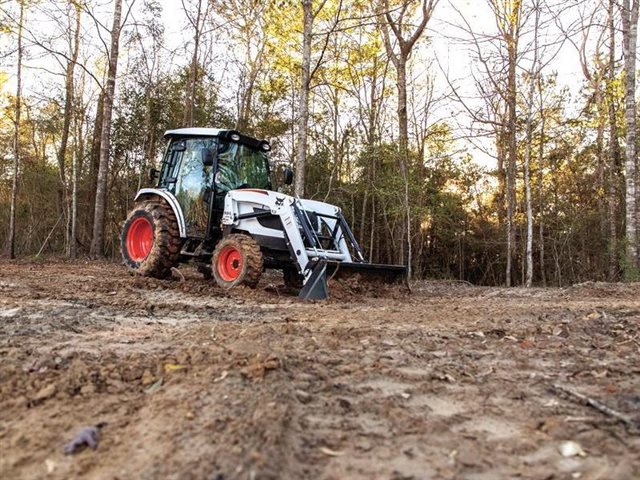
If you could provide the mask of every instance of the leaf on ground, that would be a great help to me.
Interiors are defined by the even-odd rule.
[[[147,394],[152,394],[157,391],[159,390],[163,383],[163,379],[161,378],[144,391]]]
[[[186,366],[184,365],[168,363],[164,365],[164,370],[167,374],[168,373],[186,368]]]
[[[602,316],[598,311],[594,310],[594,311],[584,317],[582,317],[586,320],[594,320],[598,319]]]

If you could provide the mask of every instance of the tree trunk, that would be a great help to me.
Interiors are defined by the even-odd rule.
[[[85,124],[86,113],[86,109],[83,102],[78,102],[74,111],[74,147],[76,168],[75,187],[75,199],[72,198],[72,220],[74,217],[73,210],[74,212],[73,202],[75,202],[75,216],[76,228],[75,237],[72,233],[73,243],[77,250],[78,239],[87,237],[86,233],[91,229],[84,229],[85,236],[79,230],[79,220],[78,209],[79,199],[81,191],[81,184],[78,183],[83,176],[85,169],[85,138],[88,138],[89,127]],[[85,77],[83,71],[79,77],[79,82],[76,83],[77,97],[79,99],[84,97],[85,85]],[[87,204],[85,208],[87,212],[92,212],[92,204]]]
[[[96,108],[96,116],[93,129],[91,143],[90,155],[88,200],[90,212],[95,210],[96,196],[98,180],[98,173],[100,162],[100,153],[104,105],[104,91],[102,88],[99,93]],[[94,218],[93,215],[87,215],[87,232],[92,231]]]
[[[408,139],[407,95],[406,61],[407,63],[408,52],[401,51],[398,57],[397,70],[398,108],[397,108],[399,128],[399,139],[400,169],[403,181],[403,199],[405,218],[405,228],[407,251],[407,258],[402,260],[407,264],[407,275],[410,280],[412,276],[412,253],[411,230],[411,214],[409,198],[409,162]]]
[[[517,152],[516,134],[517,132],[517,95],[516,74],[517,48],[515,43],[512,39],[508,44],[508,83],[507,88],[508,126],[508,143],[507,186],[507,255],[505,278],[507,287],[512,286],[512,262],[515,249],[515,196]]]
[[[526,145],[524,169],[525,194],[527,227],[526,240],[526,268],[525,287],[530,288],[533,282],[533,271],[534,267],[533,260],[533,223],[532,200],[530,172],[530,165],[532,150],[532,111],[534,96],[534,82],[533,77],[530,80],[530,84],[528,112],[526,123]]]
[[[397,70],[397,78],[398,104],[397,108],[399,132],[399,146],[401,165],[399,166],[403,169],[406,165],[406,161],[408,156],[408,128],[407,105],[407,90],[406,67],[406,62],[407,60],[401,51],[398,59]]]
[[[194,49],[191,64],[185,109],[183,121],[184,127],[192,127],[193,123],[196,88],[197,83],[198,57],[201,33],[200,25],[202,12],[201,13],[202,4],[202,0],[199,0],[196,19],[192,23],[194,27]]]
[[[526,242],[526,266],[525,287],[530,288],[533,283],[533,273],[534,269],[533,258],[533,220],[532,203],[531,180],[530,170],[532,151],[532,127],[533,107],[535,92],[535,80],[540,74],[540,68],[538,64],[538,36],[540,13],[539,3],[537,1],[534,6],[535,12],[534,41],[534,55],[530,72],[527,110],[526,129],[526,144],[524,169],[525,194],[527,227]]]
[[[506,84],[503,91],[496,92],[505,100],[506,108],[506,122],[504,122],[505,147],[506,173],[506,258],[505,283],[507,287],[512,286],[514,255],[516,251],[515,239],[516,229],[515,221],[516,197],[517,137],[517,74],[518,47],[521,24],[522,2],[518,0],[499,2],[495,0],[487,0],[493,12],[500,35],[500,40],[504,45],[507,57],[502,59],[506,66],[507,73]]]
[[[73,148],[72,167],[72,191],[70,219],[70,237],[68,245],[69,245],[69,258],[73,259],[77,259],[77,191],[78,166],[77,155],[77,148]]]
[[[22,40],[25,4],[24,6],[24,0],[20,0],[20,14],[18,28],[18,39],[17,52],[18,56],[17,63],[17,71],[15,107],[15,116],[13,150],[14,156],[12,180],[8,245],[8,258],[15,259],[15,253],[16,219],[18,180],[20,157],[20,135],[21,107],[22,69],[23,47]]]
[[[58,161],[62,190],[63,206],[67,219],[67,224],[65,230],[65,237],[67,248],[67,254],[71,257],[71,243],[75,243],[75,237],[71,236],[72,224],[75,220],[70,219],[71,213],[69,208],[67,183],[65,171],[65,161],[67,146],[74,107],[74,73],[78,55],[80,38],[81,8],[77,3],[75,7],[76,13],[74,39],[73,48],[71,53],[71,57],[67,64],[66,72],[65,91],[65,105],[62,134],[60,148],[58,154]],[[75,164],[72,168],[76,168]]]
[[[407,5],[402,7],[398,17],[394,20],[388,1],[384,0],[380,5],[384,11],[380,13],[383,18],[381,24],[382,37],[388,57],[392,60],[397,72],[398,104],[399,145],[400,168],[403,179],[404,187],[403,197],[404,217],[407,250],[406,263],[408,270],[408,278],[411,279],[412,253],[411,218],[409,195],[410,171],[408,149],[407,87],[406,67],[414,45],[422,35],[430,19],[438,0],[422,0],[421,17],[420,21],[408,38],[404,36],[403,29],[407,26],[403,20]],[[390,38],[389,29],[393,31],[400,52],[396,54]],[[401,259],[405,258],[403,253]]]
[[[539,260],[540,273],[542,286],[546,288],[545,252],[544,229],[544,209],[543,186],[543,173],[544,155],[545,135],[546,119],[544,110],[542,88],[542,83],[541,76],[538,76],[538,89],[540,97],[539,104],[540,108],[541,124],[538,157],[538,210],[539,238],[538,242]]]
[[[302,0],[303,14],[303,48],[301,81],[300,90],[298,120],[298,129],[297,158],[295,176],[294,194],[299,197],[304,196],[305,182],[305,172],[307,141],[307,134],[309,111],[310,73],[311,59],[312,35],[313,24],[314,18],[312,8],[312,0]]]
[[[96,200],[95,204],[92,241],[89,255],[93,258],[104,257],[104,227],[109,161],[111,122],[115,88],[119,48],[119,42],[121,26],[121,14],[122,0],[115,0],[115,4],[113,24],[111,35],[111,47],[107,80],[104,99],[104,108],[102,114],[102,129],[100,142],[100,159],[97,178]]]
[[[636,174],[637,153],[636,148],[636,107],[635,96],[636,50],[638,11],[639,4],[638,0],[633,0],[631,7],[630,0],[624,0],[622,7],[623,41],[625,73],[625,117],[627,129],[626,134],[625,161],[625,201],[626,211],[625,215],[626,221],[625,234],[625,278],[631,279],[637,276],[638,266],[637,219]]]
[[[618,261],[617,206],[617,159],[618,147],[617,136],[618,132],[615,105],[613,92],[610,91],[616,76],[615,67],[615,39],[614,6],[615,0],[609,0],[608,11],[609,45],[608,72],[609,91],[608,106],[609,139],[608,158],[608,173],[607,177],[608,189],[608,195],[607,204],[609,228],[608,277],[608,281],[614,281],[618,279],[619,266]]]
[[[497,211],[498,225],[501,230],[506,228],[506,173],[505,164],[508,164],[506,153],[506,141],[508,134],[504,120],[504,112],[500,118],[500,126],[495,128],[496,160],[497,168],[496,173],[498,184],[498,189],[496,195],[496,207]]]
[[[251,40],[247,37],[245,47],[246,60],[248,64],[248,71],[245,79],[246,85],[240,85],[241,90],[239,93],[240,97],[239,114],[236,129],[240,131],[247,131],[252,127],[253,105],[253,99],[256,82],[262,66],[262,62],[265,45],[263,44],[255,58],[251,58]]]

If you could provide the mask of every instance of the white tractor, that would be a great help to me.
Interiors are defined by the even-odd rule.
[[[368,264],[339,207],[312,200],[296,198],[273,190],[268,155],[271,147],[267,141],[254,139],[235,131],[209,128],[186,128],[167,131],[164,136],[169,140],[160,171],[150,169],[150,179],[158,182],[154,188],[142,188],[135,197],[136,205],[129,214],[121,233],[121,250],[125,264],[135,273],[160,278],[168,276],[179,263],[192,260],[206,277],[214,276],[216,283],[225,289],[244,284],[255,289],[265,268],[282,269],[285,285],[300,290],[299,297],[306,299],[322,299],[328,297],[327,278],[359,273],[361,278],[392,283],[406,281],[406,267],[396,265]],[[284,176],[285,184],[291,184],[293,173],[288,167]]]

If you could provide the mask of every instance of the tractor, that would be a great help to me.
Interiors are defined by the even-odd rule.
[[[135,198],[135,205],[124,223],[121,235],[121,251],[125,265],[134,273],[164,279],[182,262],[192,261],[205,278],[213,277],[219,286],[226,289],[239,285],[255,288],[266,268],[282,270],[285,285],[299,291],[299,297],[305,299],[323,299],[328,296],[327,279],[359,274],[360,278],[393,283],[406,281],[406,267],[398,265],[380,265],[366,262],[363,253],[339,207],[314,200],[298,198],[273,190],[272,175],[268,154],[271,148],[269,142],[252,138],[233,130],[206,128],[183,128],[166,131],[167,146],[160,169],[149,169],[149,179],[155,186],[140,189]],[[287,167],[284,171],[284,185],[291,185],[294,173]]]

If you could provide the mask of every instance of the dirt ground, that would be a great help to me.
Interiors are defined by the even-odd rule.
[[[122,266],[108,263],[0,262],[0,474],[1,478],[208,479],[320,478],[403,479],[640,479],[640,437],[634,425],[640,406],[640,284],[583,284],[563,289],[517,289],[485,288],[449,283],[426,282],[415,284],[412,293],[362,289],[358,284],[335,286],[333,299],[323,302],[301,302],[285,289],[277,274],[263,279],[258,289],[225,293],[187,267],[180,269],[186,278],[161,281],[130,276]],[[103,423],[99,448],[65,456],[63,448],[82,427]],[[554,388],[554,384],[590,397],[630,417],[626,425]]]

